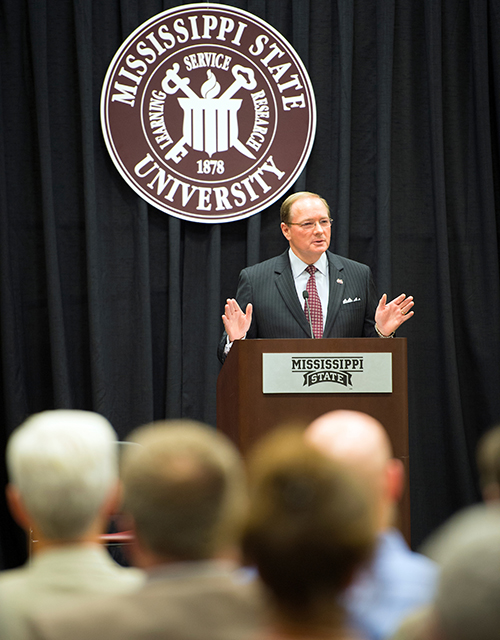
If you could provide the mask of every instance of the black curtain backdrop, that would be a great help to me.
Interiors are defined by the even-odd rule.
[[[96,410],[108,417],[122,437],[139,424],[162,418],[188,417],[215,424],[216,348],[222,328],[223,300],[234,293],[241,268],[281,252],[287,246],[279,228],[279,203],[249,220],[219,225],[194,224],[175,219],[147,205],[123,182],[106,151],[99,122],[100,90],[109,61],[125,38],[147,18],[182,2],[151,0],[0,0],[0,280],[1,444],[28,414],[53,407]],[[334,217],[331,250],[371,265],[381,295],[414,294],[416,315],[397,334],[408,338],[412,523],[414,547],[452,511],[478,498],[473,452],[479,436],[500,419],[499,234],[500,2],[494,0],[241,0],[225,2],[261,16],[290,40],[308,68],[316,94],[318,113],[317,138],[307,168],[295,187],[320,193],[329,201]],[[1,505],[0,530],[3,566],[14,566],[24,559],[24,540]]]

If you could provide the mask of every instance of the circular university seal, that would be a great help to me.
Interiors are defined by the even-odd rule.
[[[225,5],[201,3],[180,6],[156,15],[135,30],[115,54],[105,77],[101,98],[101,122],[107,148],[122,177],[147,202],[169,214],[191,221],[214,223],[238,220],[259,212],[275,201],[293,185],[308,159],[314,138],[316,123],[315,99],[308,74],[294,49],[273,27],[250,13]]]

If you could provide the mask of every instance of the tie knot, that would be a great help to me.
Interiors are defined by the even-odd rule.
[[[306,267],[306,271],[312,276],[314,275],[317,270],[317,268],[313,265],[309,265]]]

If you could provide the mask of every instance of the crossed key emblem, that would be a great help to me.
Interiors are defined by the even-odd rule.
[[[188,154],[186,146],[198,151],[204,151],[211,157],[214,153],[227,151],[230,147],[234,147],[242,154],[251,159],[256,158],[238,138],[239,131],[237,113],[242,103],[242,99],[232,99],[240,89],[253,90],[257,85],[254,72],[251,68],[235,65],[230,69],[235,80],[224,92],[220,97],[200,97],[189,87],[190,79],[179,77],[180,64],[174,63],[171,69],[167,70],[161,85],[164,92],[172,96],[180,90],[185,96],[177,99],[184,113],[183,134],[179,141],[173,146],[165,156],[167,160],[172,160],[177,163]],[[221,86],[215,81],[216,87]]]

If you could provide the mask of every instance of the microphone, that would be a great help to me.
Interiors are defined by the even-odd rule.
[[[311,332],[311,336],[313,339],[315,338],[312,324],[310,308],[308,302],[309,294],[307,290],[303,290],[302,295],[304,299],[305,303],[305,306],[307,310],[309,323]]]

